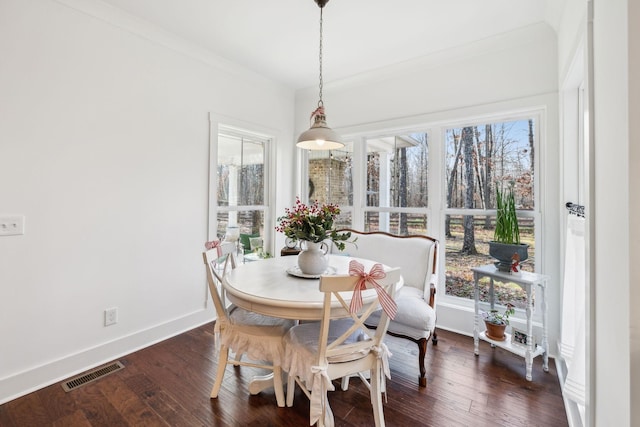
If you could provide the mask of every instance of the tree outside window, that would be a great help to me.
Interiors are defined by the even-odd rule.
[[[397,235],[418,234],[427,234],[428,178],[428,139],[426,133],[411,133],[382,137],[371,137],[366,140],[367,156],[366,160],[365,207],[365,231],[386,231]]]
[[[341,150],[308,153],[309,200],[338,203],[343,213],[339,220],[342,227],[350,227],[353,219],[365,231],[384,231],[399,235],[415,234],[432,235],[440,240],[440,253],[445,259],[445,295],[473,300],[473,279],[471,268],[495,262],[488,254],[488,242],[493,239],[495,223],[495,192],[497,187],[514,186],[522,241],[530,245],[529,258],[523,265],[525,271],[535,271],[535,228],[538,214],[535,209],[534,167],[536,118],[525,117],[517,120],[507,120],[456,127],[452,126],[435,127],[432,135],[425,131],[403,132],[365,136]],[[522,307],[524,294],[518,286],[498,284],[497,301]],[[440,176],[429,176],[429,162],[442,165]],[[439,200],[430,200],[429,185],[433,189],[441,189]],[[438,158],[430,158],[430,144],[436,144]],[[487,301],[487,283],[482,283],[481,300]],[[358,188],[354,188],[354,171],[361,175]],[[443,216],[428,218],[428,212],[443,212]],[[358,206],[354,206],[354,194],[358,195]],[[433,135],[443,135],[443,138],[434,139]],[[356,145],[364,142],[364,147]]]
[[[447,214],[445,219],[446,259],[446,295],[473,299],[473,278],[470,268],[494,262],[488,253],[488,242],[493,239],[495,224],[495,189],[513,185],[515,190],[522,241],[530,245],[530,257],[523,265],[523,270],[534,271],[535,263],[535,239],[534,218],[532,214],[534,207],[534,119],[511,121],[446,129],[446,198]],[[504,304],[509,302],[522,308],[525,295],[519,286],[508,284],[497,284],[496,291],[497,301]],[[487,301],[488,287],[485,282],[481,292],[481,301]]]
[[[228,129],[221,129],[218,135],[217,146],[217,186],[216,190],[217,204],[217,233],[219,237],[223,237],[227,234],[229,227],[238,227],[238,232],[243,235],[264,236],[264,216],[267,198],[265,155],[268,140],[234,130]]]

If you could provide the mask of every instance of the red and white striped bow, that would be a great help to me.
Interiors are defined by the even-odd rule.
[[[217,239],[215,240],[209,241],[205,243],[205,248],[208,250],[212,249],[217,248],[217,254],[219,258],[222,254],[222,249],[221,244],[223,243],[219,240]]]
[[[381,279],[387,277],[381,264],[377,263],[372,267],[369,273],[366,273],[362,264],[352,259],[349,264],[349,275],[354,276],[361,276],[356,284],[350,306],[350,312],[355,313],[359,312],[363,306],[361,291],[367,289],[367,284],[373,286],[376,290],[380,304],[389,317],[394,320],[397,310],[397,304],[385,290],[381,285],[376,282],[376,279]]]

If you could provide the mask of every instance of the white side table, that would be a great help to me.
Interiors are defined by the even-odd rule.
[[[493,264],[478,267],[472,268],[474,276],[475,314],[474,329],[474,354],[479,356],[479,339],[483,340],[525,358],[526,370],[526,377],[527,381],[532,381],[532,367],[533,359],[539,355],[543,355],[543,370],[548,373],[548,347],[547,324],[547,306],[545,293],[546,285],[550,276],[527,272],[511,273],[498,271]],[[542,316],[542,342],[534,347],[534,343],[530,339],[526,346],[512,344],[510,334],[507,335],[504,341],[496,341],[487,337],[485,332],[479,332],[480,319],[479,312],[479,280],[484,277],[490,278],[489,299],[490,306],[493,310],[495,302],[494,280],[505,283],[514,283],[520,286],[526,292],[527,300],[526,314],[527,332],[528,337],[533,337],[533,301],[532,297],[535,291],[535,284],[540,288],[540,294],[535,303],[540,305]]]

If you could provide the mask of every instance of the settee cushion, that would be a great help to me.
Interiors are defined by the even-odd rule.
[[[422,296],[422,292],[415,288],[405,286],[398,290],[395,299],[399,309],[394,319],[390,323],[388,331],[395,334],[411,337],[415,340],[423,338],[428,339],[431,334],[434,330],[436,325],[436,315],[435,311]],[[375,325],[378,323],[382,310],[379,310],[370,316],[366,324]]]

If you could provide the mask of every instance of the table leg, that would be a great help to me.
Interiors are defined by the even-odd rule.
[[[253,377],[249,384],[249,391],[251,395],[255,395],[268,388],[272,388],[274,385],[274,377],[273,372],[265,375]]]
[[[479,294],[479,278],[477,273],[474,273],[474,305],[475,309],[474,322],[474,353],[477,357],[479,354]]]
[[[531,284],[526,284],[527,302],[526,314],[527,322],[527,333],[528,337],[532,337],[533,333],[533,325],[532,318],[533,312],[532,289]],[[532,381],[532,374],[533,352],[533,340],[529,339],[527,343],[527,347],[525,355],[526,367],[526,378],[528,381]]]
[[[490,277],[489,296],[490,308],[491,310],[495,309],[495,298],[494,281],[493,277]]]
[[[546,289],[546,283],[543,282],[540,286],[541,294],[542,323],[542,341],[541,345],[544,350],[543,359],[543,369],[546,373],[549,371],[548,364],[548,357],[549,347],[548,342],[547,319],[547,312]]]
[[[256,376],[250,381],[248,389],[251,395],[255,395],[266,389],[270,388],[274,388],[276,392],[276,396],[277,404],[280,408],[285,406],[284,394],[280,395],[279,390],[283,390],[282,382],[281,380],[278,388],[274,383],[274,373],[270,373],[265,375],[260,376]]]

